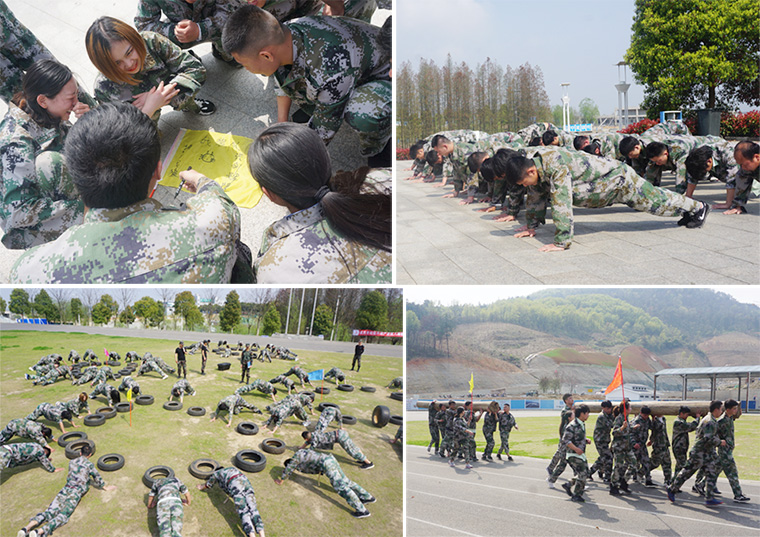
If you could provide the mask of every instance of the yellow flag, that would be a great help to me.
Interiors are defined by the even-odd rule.
[[[127,396],[127,401],[131,402],[132,398],[132,390],[131,388],[127,391],[126,398]]]
[[[469,382],[469,393],[471,394],[473,393],[474,385],[474,373],[471,372],[471,378]]]

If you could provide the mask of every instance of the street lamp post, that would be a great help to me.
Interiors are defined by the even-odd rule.
[[[627,82],[627,72],[626,67],[628,64],[624,61],[617,63],[619,83],[615,85],[618,92],[618,106],[619,110],[618,119],[618,128],[620,129],[629,124],[629,116],[627,92],[630,86]],[[625,113],[625,121],[623,121],[623,113]],[[622,68],[622,78],[621,75],[621,66]]]

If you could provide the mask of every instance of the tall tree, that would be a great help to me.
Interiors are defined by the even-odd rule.
[[[31,314],[32,308],[29,298],[29,294],[23,289],[16,288],[11,291],[9,309],[14,314],[25,316]]]
[[[134,288],[128,287],[122,287],[118,289],[117,297],[122,310],[131,305],[134,300],[135,292]]]
[[[356,326],[361,329],[380,330],[385,330],[388,320],[388,304],[384,295],[379,291],[371,291],[365,295],[357,312],[356,317]]]
[[[45,289],[41,289],[34,299],[34,309],[37,315],[46,319],[51,322],[58,322],[60,318],[58,309]]]
[[[56,305],[58,309],[58,315],[61,322],[66,322],[66,306],[70,293],[70,289],[62,287],[51,287],[50,290],[50,294]]]
[[[578,105],[578,110],[580,117],[580,123],[591,123],[595,122],[598,118],[600,114],[598,107],[595,102],[591,99],[587,97],[587,98],[582,99]]]
[[[83,305],[81,300],[75,297],[70,300],[69,309],[72,317],[77,323],[81,323],[81,317],[86,317],[87,313]]]
[[[6,311],[7,305],[6,301],[1,296],[0,299],[0,315],[4,315]]]
[[[316,309],[313,328],[313,335],[320,335],[329,336],[330,333],[333,327],[333,311],[327,304],[320,304]]]
[[[280,331],[282,323],[279,311],[277,309],[273,303],[271,303],[263,319],[262,334],[268,336]]]
[[[241,307],[239,299],[239,295],[235,291],[231,291],[226,295],[225,304],[220,314],[220,327],[223,332],[231,332],[239,323],[241,319]]]
[[[135,321],[136,317],[134,312],[131,306],[127,305],[122,311],[119,316],[119,321],[123,324],[127,326],[131,325]]]
[[[637,81],[645,87],[645,98],[642,105],[653,119],[663,110],[703,107],[734,107],[739,104],[760,105],[760,41],[757,28],[758,0],[698,0],[660,1],[636,0],[630,47],[625,55]]]
[[[133,304],[133,312],[136,317],[140,318],[143,324],[148,327],[157,327],[164,321],[164,309],[163,305],[155,300],[151,297],[145,296]]]

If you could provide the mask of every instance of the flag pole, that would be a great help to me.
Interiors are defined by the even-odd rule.
[[[627,406],[625,397],[624,392],[624,381],[623,377],[622,358],[622,354],[619,354],[619,360],[621,367],[620,366],[621,382],[621,393],[623,402],[624,414],[624,418],[626,422],[628,421],[627,410]]]

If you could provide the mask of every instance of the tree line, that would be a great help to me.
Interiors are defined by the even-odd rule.
[[[223,291],[215,288],[200,289],[194,292],[169,289],[157,289],[158,298],[144,296],[138,299],[135,288],[119,288],[103,294],[95,288],[70,289],[15,289],[11,291],[9,304],[0,297],[0,311],[4,313],[7,307],[12,314],[24,317],[34,316],[46,319],[50,322],[78,325],[102,325],[129,326],[136,322],[147,328],[201,331],[216,330],[227,333],[253,335],[269,335],[277,333],[321,335],[328,339],[351,341],[353,329],[399,332],[403,331],[403,297],[401,289],[248,289],[241,291],[242,297],[235,291],[228,292],[221,305]],[[399,344],[402,340],[395,338],[368,338],[372,341]]]

